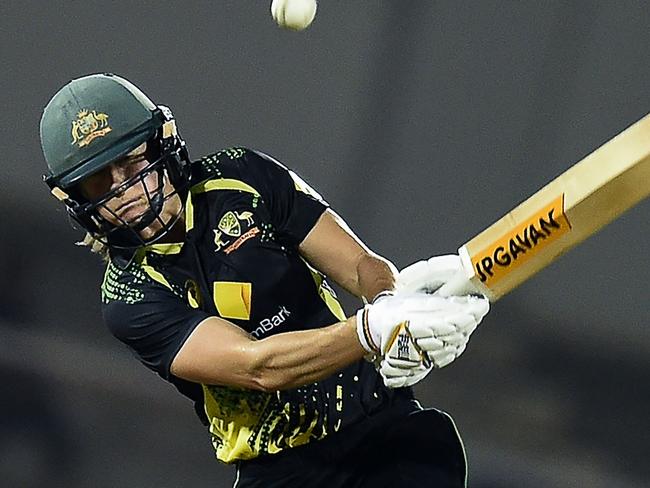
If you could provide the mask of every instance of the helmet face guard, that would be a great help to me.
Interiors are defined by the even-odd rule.
[[[127,180],[95,201],[73,200],[67,206],[69,215],[96,239],[112,248],[121,249],[132,249],[154,243],[170,231],[183,214],[185,196],[187,188],[187,179],[174,178],[172,175],[179,173],[178,169],[181,165],[179,149],[171,153],[165,154],[151,162],[137,174]],[[120,216],[106,204],[132,187],[141,187],[148,208],[141,214],[129,220]],[[166,202],[176,197],[180,199],[180,207],[179,212],[166,222],[161,215]],[[159,229],[154,235],[146,239],[141,236],[141,231],[157,222]],[[150,191],[146,181],[151,174],[155,175],[156,187]],[[104,215],[110,214],[117,224],[110,222]],[[172,183],[166,194],[165,180]],[[80,194],[78,190],[73,193]]]
[[[152,138],[147,141],[146,156],[148,163],[142,170],[95,200],[90,201],[82,195],[78,185],[83,178],[77,179],[74,184],[64,189],[58,186],[60,179],[49,175],[45,180],[54,195],[65,203],[68,215],[94,238],[113,249],[135,249],[158,241],[168,233],[183,215],[185,199],[189,185],[189,168],[190,162],[184,142],[176,133],[174,121],[170,111],[165,107],[158,108],[164,115],[165,121]],[[108,202],[122,194],[132,187],[141,187],[148,208],[141,214],[128,220],[109,208]],[[174,198],[180,199],[180,211],[166,222],[161,215],[166,202]],[[140,232],[156,223],[159,228],[151,237],[143,238]],[[151,174],[155,175],[155,186],[152,190],[147,182]],[[112,160],[84,176],[89,176],[116,161]],[[110,214],[117,223],[111,222],[104,216]]]

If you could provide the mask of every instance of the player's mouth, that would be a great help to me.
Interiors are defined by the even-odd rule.
[[[137,197],[126,202],[122,204],[115,209],[114,213],[122,220],[127,222],[131,222],[141,216],[144,210],[143,205],[145,202],[142,197]]]

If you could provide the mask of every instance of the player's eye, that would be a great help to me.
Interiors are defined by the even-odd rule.
[[[87,177],[79,183],[78,188],[82,195],[86,198],[91,201],[97,200],[103,196],[110,188],[111,184],[110,172],[109,168],[103,168],[103,169]]]

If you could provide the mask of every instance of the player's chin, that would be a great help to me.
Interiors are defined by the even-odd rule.
[[[160,222],[156,220],[152,224],[145,228],[139,231],[139,235],[146,241],[150,240],[158,236],[163,230],[163,226]]]

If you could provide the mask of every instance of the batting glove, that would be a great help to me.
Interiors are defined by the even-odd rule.
[[[449,325],[439,320],[437,312],[449,311],[450,299],[420,293],[415,294],[396,296],[385,296],[357,311],[357,333],[361,344],[368,352],[381,356],[388,353],[405,360],[410,360],[418,364],[424,357],[411,337],[409,330],[409,323],[416,323],[428,330],[434,335],[445,335],[453,332]],[[424,338],[426,334],[419,332]]]
[[[435,256],[427,260],[419,261],[408,266],[400,271],[396,279],[395,288],[395,293],[400,294],[404,293],[409,294],[418,292],[423,293],[433,293],[437,290],[444,284],[462,274],[463,269],[459,255],[442,255],[440,256]]]
[[[378,368],[386,386],[393,388],[411,386],[419,382],[433,369],[445,367],[459,357],[465,350],[470,337],[489,310],[489,302],[483,296],[448,297],[438,311],[432,312],[423,321],[421,317],[415,317],[406,324],[401,324],[400,328],[405,329],[409,339],[415,343],[414,350],[420,353],[421,361],[415,361],[413,357],[405,357],[409,350],[391,345],[382,359]]]

